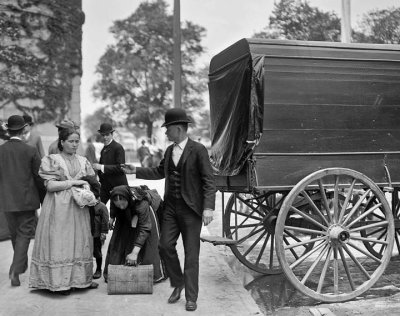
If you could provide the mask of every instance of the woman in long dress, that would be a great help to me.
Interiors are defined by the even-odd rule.
[[[107,283],[109,264],[118,265],[133,265],[142,264],[147,265],[152,264],[154,271],[154,282],[158,282],[165,279],[164,268],[160,259],[158,248],[159,242],[159,227],[156,215],[154,211],[151,207],[146,192],[138,187],[130,187],[127,185],[122,185],[114,188],[111,192],[111,205],[110,209],[111,225],[109,226],[114,226],[107,253],[106,261],[103,275]]]
[[[39,289],[45,289],[67,295],[72,288],[96,288],[99,284],[92,282],[93,268],[93,239],[91,235],[89,210],[87,206],[81,208],[74,201],[71,188],[75,186],[81,186],[88,183],[80,178],[94,175],[94,171],[86,158],[75,154],[81,137],[76,130],[66,129],[60,132],[58,147],[62,153],[45,156],[42,160],[39,174],[45,181],[47,192],[42,207],[36,231],[30,272],[29,287]]]

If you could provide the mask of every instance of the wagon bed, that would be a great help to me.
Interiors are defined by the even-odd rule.
[[[331,167],[342,167],[356,170],[368,176],[377,184],[383,184],[388,182],[383,166],[387,166],[390,171],[392,184],[396,186],[400,185],[400,60],[399,45],[374,45],[268,40],[242,39],[211,59],[209,75],[210,109],[212,144],[211,155],[220,189],[231,191],[254,187],[272,189],[290,188],[313,171]],[[256,160],[252,165],[249,160]]]

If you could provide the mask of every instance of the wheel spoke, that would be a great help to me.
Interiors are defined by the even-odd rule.
[[[357,222],[369,215],[369,214],[373,212],[378,208],[382,206],[382,203],[381,203],[374,205],[374,206],[355,219],[349,224],[346,226],[350,227],[356,223]],[[380,218],[383,220],[385,220],[385,218]],[[375,213],[374,216],[376,216]]]
[[[301,281],[302,284],[306,284],[305,283],[315,268],[322,258],[324,254],[325,254],[328,249],[328,247],[325,247],[314,261]]]
[[[330,262],[330,257],[332,252],[332,248],[330,246],[328,253],[326,257],[325,263],[323,268],[321,274],[317,289],[317,293],[321,293],[322,288],[325,280],[325,276]]]
[[[255,227],[259,225],[258,223],[253,223],[255,224],[240,224],[236,227],[237,226],[229,226],[230,229],[236,228],[238,229],[242,228],[246,228]]]
[[[381,263],[381,260],[378,258],[369,253],[369,252],[362,249],[356,245],[352,243],[350,241],[346,244],[352,247],[363,254],[375,261],[379,263]]]
[[[307,192],[303,190],[301,193],[304,197],[304,199],[305,197],[312,208],[320,217],[326,224],[327,225],[329,225],[329,223],[326,218],[320,210],[315,204],[313,200],[311,198],[307,193]]]
[[[356,184],[356,179],[353,179],[353,180],[349,189],[347,193],[346,199],[345,200],[340,213],[338,222],[340,223],[342,221],[345,214],[345,212],[347,208],[351,197],[353,193],[355,182]]]
[[[302,233],[309,234],[321,234],[326,235],[327,233],[325,231],[309,229],[300,227],[288,226],[287,227],[285,224],[284,229],[288,230],[295,231]]]
[[[293,250],[295,249],[289,248],[290,251],[295,258],[297,260],[299,257],[295,251]],[[284,236],[283,235],[283,239],[286,245],[290,245],[290,244],[286,237]]]
[[[354,292],[355,289],[355,285],[348,267],[345,256],[341,247],[339,247],[339,251],[343,265],[344,268],[348,279],[351,287]]]
[[[253,231],[247,235],[243,237],[238,240],[237,239],[237,244],[240,244],[245,240],[255,235],[264,229],[262,226],[260,229]]]
[[[337,248],[335,247],[333,248],[334,256],[333,262],[334,272],[334,293],[337,294],[338,294],[338,288],[339,278],[338,263],[337,252]]]
[[[347,244],[343,244],[343,248],[353,261],[358,267],[361,271],[366,277],[369,281],[371,278],[371,276],[369,274],[357,259],[351,252],[346,245]]]
[[[376,239],[371,238],[367,238],[356,236],[352,236],[351,239],[354,240],[358,240],[362,241],[369,242],[373,245],[377,243],[386,245],[390,244],[388,242],[384,240],[380,240],[380,238]]]
[[[383,231],[387,230],[386,227],[382,227],[380,228],[379,228],[373,231],[369,232],[365,232],[365,236],[367,236],[367,237],[375,234],[381,231]]]
[[[325,242],[321,242],[318,246],[316,246],[310,251],[305,253],[298,259],[290,265],[290,267],[292,270],[310,256],[317,251],[323,246],[326,246],[326,248],[328,244],[327,241],[323,241]]]
[[[358,227],[350,230],[351,232],[355,232],[371,228],[376,227],[383,227],[381,226],[387,227],[389,223],[387,220],[386,221],[378,222],[368,225]]]
[[[338,223],[339,215],[339,201],[338,197],[339,185],[339,176],[335,175],[335,179],[334,194],[333,206],[334,214],[334,223]]]
[[[345,225],[351,218],[358,209],[363,201],[371,191],[371,189],[368,189],[361,197],[356,203],[353,207],[350,212],[347,216],[343,218],[345,220],[340,224]]]
[[[267,244],[270,237],[270,233],[268,232],[263,244],[263,245],[258,256],[256,260],[256,265],[258,265],[260,261],[265,249]]]
[[[261,239],[262,237],[266,235],[267,232],[265,230],[256,240],[246,251],[246,252],[243,253],[243,256],[246,257],[258,243]]]
[[[329,204],[326,195],[325,190],[323,186],[322,180],[320,179],[319,178],[318,183],[319,187],[322,198],[322,200],[326,210],[329,222],[332,222],[332,218],[330,212]]]
[[[327,236],[322,236],[317,238],[306,240],[308,241],[303,241],[298,243],[289,245],[284,247],[285,250],[294,248],[299,246],[303,246],[307,244],[313,243],[324,239],[327,239]]]
[[[304,218],[308,221],[321,228],[325,230],[326,230],[329,228],[325,226],[318,222],[314,219],[309,216],[296,208],[292,206],[291,209],[292,210],[296,213],[303,217]]]
[[[275,243],[275,235],[273,232],[271,235],[271,246],[270,255],[270,259],[269,266],[271,270],[273,266],[274,247]]]
[[[400,253],[400,243],[397,232],[395,235],[395,239],[398,251],[399,255]]]

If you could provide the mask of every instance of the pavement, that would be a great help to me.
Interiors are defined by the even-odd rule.
[[[178,303],[168,305],[167,300],[172,291],[168,280],[154,285],[153,294],[133,295],[107,295],[107,285],[102,278],[98,280],[99,288],[90,290],[75,290],[68,297],[41,290],[33,290],[28,287],[29,270],[24,274],[20,275],[21,287],[11,287],[8,275],[9,266],[12,260],[12,248],[10,240],[0,242],[0,316],[40,316],[77,315],[81,316],[88,315],[111,315],[115,316],[134,315],[148,316],[162,315],[263,315],[248,291],[243,286],[242,280],[234,274],[226,262],[224,248],[216,247],[208,243],[202,243],[200,257],[199,294],[197,311],[191,312],[186,312],[185,307],[184,291]],[[181,240],[178,240],[178,252],[183,259],[183,249]],[[106,242],[102,250],[105,255],[111,233],[109,233]],[[34,241],[32,239],[28,253],[30,258]],[[204,228],[201,234],[208,234],[208,229]],[[150,187],[154,188],[154,181]]]

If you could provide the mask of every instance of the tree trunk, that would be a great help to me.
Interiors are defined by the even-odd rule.
[[[150,121],[149,121],[146,123],[147,127],[147,135],[148,139],[152,140],[150,139],[152,139],[153,127],[153,123]]]

